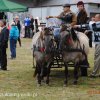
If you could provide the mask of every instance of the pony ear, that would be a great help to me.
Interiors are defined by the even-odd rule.
[[[48,29],[46,28],[45,26],[44,31]]]
[[[77,34],[75,32],[73,28],[71,28],[71,31],[72,37],[74,41],[78,40]]]
[[[44,31],[48,31],[50,29],[46,27],[45,26]]]

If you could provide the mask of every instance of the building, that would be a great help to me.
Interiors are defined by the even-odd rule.
[[[77,8],[76,3],[79,1],[81,0],[17,0],[13,0],[13,2],[16,2],[29,7],[29,12],[27,12],[35,17],[33,18],[40,17],[38,18],[45,22],[46,21],[45,17],[46,19],[46,16],[53,15],[53,16],[58,15],[61,13],[62,9],[62,5],[68,3],[69,3],[73,6],[71,6],[71,10],[76,13],[77,13]],[[87,10],[88,14],[89,17],[92,16],[97,13],[100,13],[100,0],[82,0],[80,1],[83,1],[85,4],[86,12]]]

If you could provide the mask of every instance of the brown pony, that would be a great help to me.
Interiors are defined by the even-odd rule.
[[[63,25],[61,29],[61,34],[60,32],[61,38],[59,46],[61,47],[59,47],[62,52],[62,55],[65,66],[65,74],[66,80],[64,81],[64,85],[66,86],[68,82],[68,63],[71,62],[73,63],[75,67],[74,68],[74,84],[77,84],[78,77],[79,67],[82,61],[83,62],[85,59],[87,64],[88,64],[87,58],[89,51],[89,42],[88,38],[84,33],[78,32],[74,32],[74,30],[70,28],[67,28],[67,27]]]
[[[51,64],[53,57],[53,55],[51,51],[53,47],[53,37],[51,33],[51,30],[49,28],[45,28],[44,30],[40,32],[40,35],[36,42],[36,43],[33,47],[33,57],[35,61],[36,65],[35,64],[36,69],[35,67],[34,77],[37,76],[38,83],[39,87],[41,85],[41,81],[44,77],[48,77],[46,79],[46,84],[49,84],[49,77]]]

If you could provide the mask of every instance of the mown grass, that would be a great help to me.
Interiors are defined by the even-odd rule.
[[[0,100],[100,100],[100,79],[98,78],[93,79],[88,77],[80,77],[79,80],[77,87],[72,84],[73,80],[73,68],[68,68],[70,69],[70,73],[69,82],[67,87],[63,87],[64,75],[64,68],[58,69],[52,69],[51,73],[50,82],[50,86],[46,86],[44,83],[41,87],[37,87],[36,80],[33,76],[34,69],[31,67],[33,67],[32,62],[32,53],[30,48],[31,44],[31,39],[22,39],[22,47],[20,48],[18,44],[17,47],[17,56],[16,60],[10,60],[8,59],[8,71],[0,71]],[[93,63],[94,49],[90,49],[89,60],[91,68],[89,68],[89,73],[91,73],[93,68]],[[9,48],[8,49],[8,56],[9,58],[10,53]]]

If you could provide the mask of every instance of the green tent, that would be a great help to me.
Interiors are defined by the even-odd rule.
[[[24,6],[11,1],[7,0],[0,0],[0,12],[19,12],[28,11],[28,8]]]

